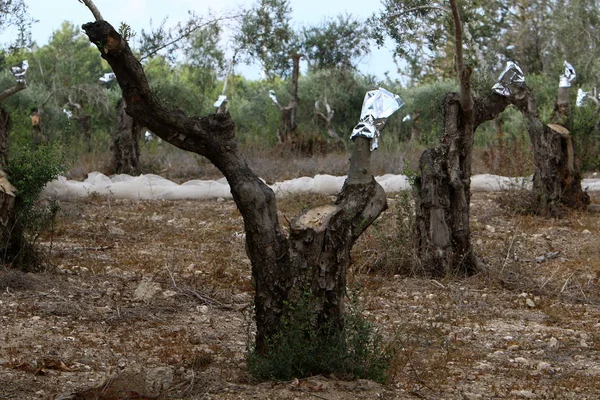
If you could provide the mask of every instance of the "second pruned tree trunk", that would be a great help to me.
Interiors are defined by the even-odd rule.
[[[509,99],[521,112],[524,117],[533,148],[536,169],[533,180],[533,189],[538,201],[539,211],[551,214],[558,212],[562,206],[576,209],[583,208],[590,203],[590,198],[583,190],[581,186],[581,176],[576,158],[576,151],[573,140],[568,129],[563,126],[568,105],[568,95],[567,88],[560,88],[554,118],[559,124],[545,124],[540,120],[535,97],[528,87],[524,87]]]
[[[144,127],[135,121],[136,120],[127,114],[125,99],[121,98],[117,105],[117,118],[113,135],[111,147],[111,164],[112,172],[119,174],[139,175],[141,173],[140,154],[140,149],[139,142],[141,138]]]
[[[419,162],[419,175],[415,181],[413,193],[415,201],[415,237],[420,273],[433,276],[461,274],[473,274],[477,269],[477,259],[474,254],[470,240],[470,228],[469,223],[471,159],[475,126],[474,105],[470,90],[471,69],[464,67],[462,40],[462,25],[456,0],[450,0],[455,34],[456,67],[461,93],[449,93],[443,101],[443,131],[442,142],[438,147],[424,150]]]

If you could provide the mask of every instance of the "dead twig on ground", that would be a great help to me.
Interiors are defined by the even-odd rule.
[[[199,300],[203,304],[207,305],[216,306],[221,309],[228,310],[233,310],[234,308],[230,305],[225,304],[209,296],[192,289],[184,288],[179,287],[169,267],[167,265],[167,272],[168,272],[172,282],[173,288],[180,295]]]

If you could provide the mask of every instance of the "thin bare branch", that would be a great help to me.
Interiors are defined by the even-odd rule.
[[[463,46],[463,29],[459,11],[458,9],[457,0],[450,0],[450,1],[455,28],[456,68],[458,73],[460,86],[460,102],[462,110],[466,112],[472,110],[473,106],[473,100],[470,91],[470,76],[471,72],[470,69],[466,69],[464,65]]]
[[[441,11],[447,13],[452,13],[451,9],[444,7],[440,5],[427,5],[425,6],[421,6],[409,8],[401,11],[389,14],[389,18],[394,17],[402,16],[408,14],[409,14],[415,11],[430,10],[434,10]]]
[[[225,95],[226,94],[229,78],[233,68],[233,66],[235,62],[237,54],[237,50],[236,50],[228,66],[228,67],[224,80],[224,84],[221,95]]]
[[[92,0],[78,0],[82,3],[91,11],[96,21],[102,21],[104,20],[99,10],[96,6]]]
[[[223,16],[207,22],[202,24],[197,25],[189,28],[185,30],[178,36],[170,41],[156,47],[146,54],[142,55],[139,59],[140,62],[155,55],[160,51],[168,47],[173,45],[182,40],[187,38],[195,32],[204,27],[216,24],[221,21],[225,20],[238,18],[242,16],[241,14],[239,15],[227,16]]]

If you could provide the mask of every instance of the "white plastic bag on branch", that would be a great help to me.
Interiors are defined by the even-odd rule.
[[[11,72],[14,76],[16,79],[18,83],[25,83],[25,76],[27,71],[29,67],[28,60],[23,60],[23,61],[16,65],[10,67]]]
[[[563,73],[560,77],[559,83],[559,87],[571,87],[571,83],[575,81],[576,77],[576,72],[574,68],[571,64],[566,61],[564,61],[564,69]]]

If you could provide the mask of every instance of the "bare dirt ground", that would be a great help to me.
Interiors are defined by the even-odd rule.
[[[43,273],[25,274],[12,270],[0,269],[0,399],[356,399],[600,399],[600,214],[572,213],[561,219],[519,216],[498,206],[498,194],[475,194],[472,203],[473,243],[490,269],[468,279],[430,280],[399,273],[385,255],[404,220],[396,218],[400,196],[390,197],[390,208],[363,236],[354,251],[354,265],[349,275],[349,288],[356,290],[365,311],[397,351],[390,383],[383,385],[364,380],[344,381],[329,375],[285,382],[255,383],[244,366],[247,343],[252,340],[251,310],[252,288],[249,262],[245,255],[242,220],[232,201],[165,201],[145,202],[100,198],[64,203],[55,231],[43,237],[40,244],[50,256],[49,267]],[[291,219],[303,209],[329,200],[325,197],[305,196],[280,200],[282,222]]]

